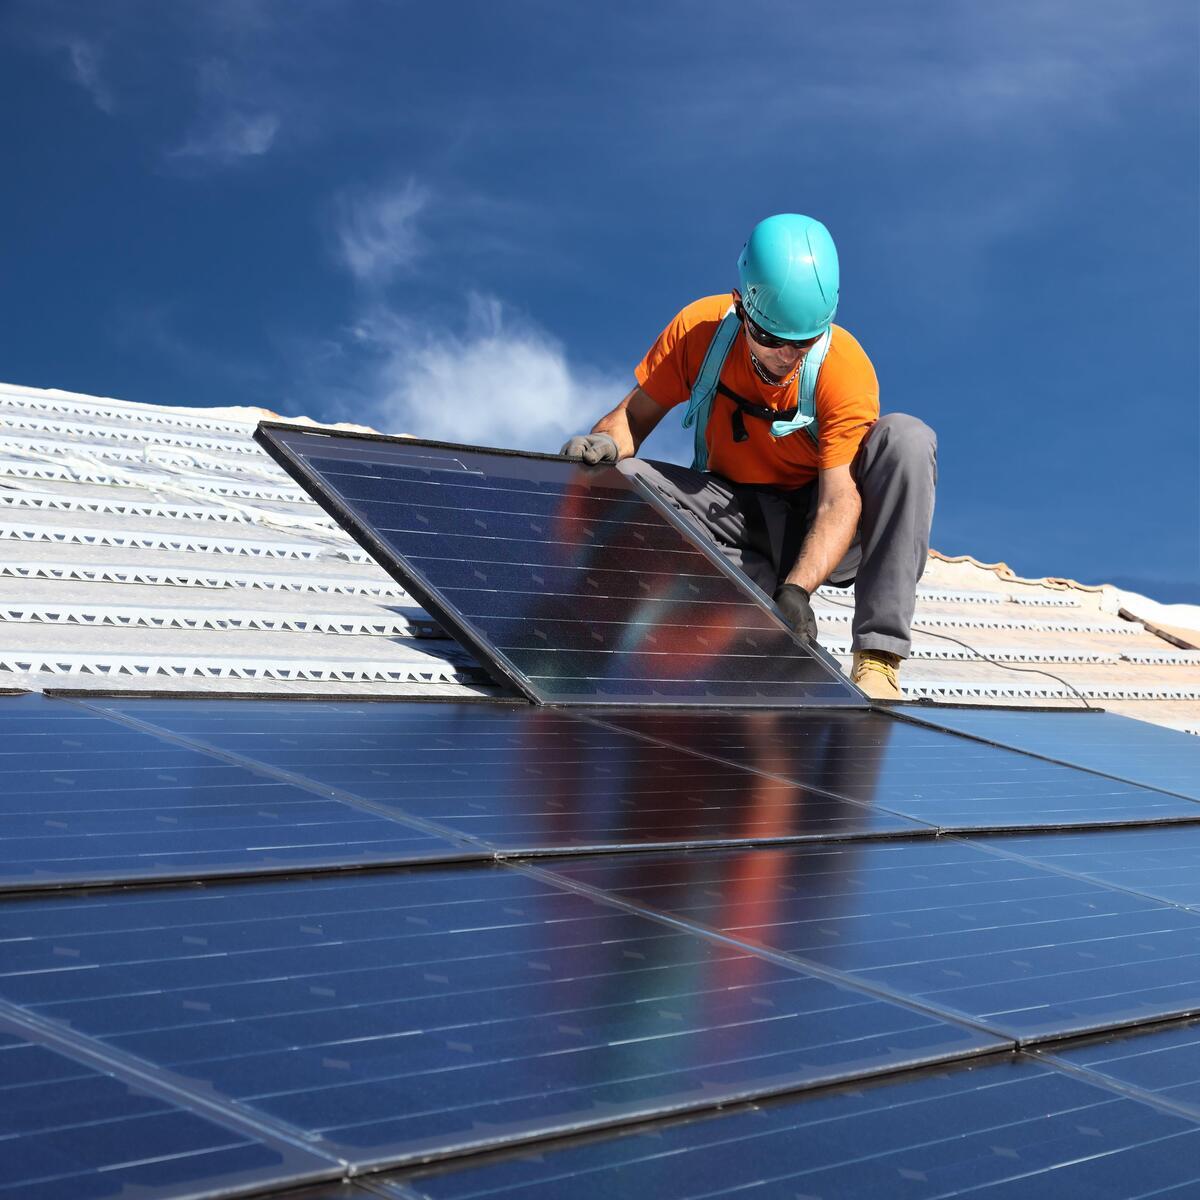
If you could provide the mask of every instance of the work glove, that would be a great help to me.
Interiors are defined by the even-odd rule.
[[[784,583],[777,588],[773,598],[778,609],[786,622],[802,637],[809,641],[815,642],[817,637],[817,623],[811,606],[809,591],[795,584]]]
[[[620,457],[617,443],[610,435],[603,433],[593,433],[586,435],[579,435],[571,438],[564,444],[559,453],[567,457],[593,465],[605,462],[616,463]]]

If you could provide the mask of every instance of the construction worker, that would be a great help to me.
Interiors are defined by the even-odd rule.
[[[845,588],[856,581],[851,678],[871,697],[900,700],[899,665],[909,655],[916,586],[926,564],[936,477],[936,438],[918,419],[898,413],[880,417],[878,379],[870,361],[854,336],[833,322],[839,294],[839,265],[834,241],[821,221],[794,213],[768,217],[754,228],[738,260],[738,289],[692,302],[672,320],[635,370],[636,386],[585,435],[570,438],[560,453],[587,463],[610,462],[641,478],[717,544],[773,601],[788,623],[806,639],[817,639],[810,594],[823,583]],[[685,404],[684,425],[695,429],[692,468],[633,457],[669,409]]]

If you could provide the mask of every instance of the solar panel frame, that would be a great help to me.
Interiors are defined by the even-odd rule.
[[[331,489],[295,446],[296,439],[351,440],[368,445],[387,445],[409,453],[425,448],[453,453],[554,463],[579,471],[589,469],[559,455],[481,447],[440,441],[345,431],[327,431],[278,422],[261,422],[254,434],[261,447],[352,537],[438,621],[471,651],[502,686],[512,687],[535,703],[560,706],[585,704],[594,707],[635,704],[687,706],[720,703],[727,706],[790,707],[800,703],[807,707],[869,707],[870,702],[842,673],[836,659],[820,646],[800,640],[775,612],[766,595],[727,561],[716,546],[696,534],[685,521],[637,477],[619,476],[630,495],[641,500],[678,535],[688,550],[700,555],[741,599],[754,604],[757,617],[767,620],[775,637],[785,636],[791,645],[802,652],[797,661],[812,661],[824,669],[827,677],[815,685],[829,692],[806,700],[794,690],[773,695],[739,696],[737,683],[722,695],[660,695],[643,698],[634,693],[612,698],[592,695],[550,696],[546,688],[535,685],[527,674],[403,554],[381,537],[347,500]],[[776,661],[764,655],[764,663]]]

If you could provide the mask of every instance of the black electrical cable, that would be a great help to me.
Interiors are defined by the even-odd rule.
[[[913,631],[952,642],[966,649],[984,661],[1001,668],[1021,673],[1033,673],[1045,676],[1058,682],[1071,691],[1081,702],[1084,708],[1089,709],[1093,708],[1086,698],[1073,684],[1049,671],[1030,667],[1019,667],[997,661],[971,645],[960,639],[913,624],[911,627]],[[853,610],[854,605],[846,602],[834,600],[825,594],[820,598],[826,603]]]

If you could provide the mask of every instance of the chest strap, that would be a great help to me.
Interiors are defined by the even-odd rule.
[[[777,410],[749,403],[720,382],[721,371],[741,327],[741,322],[732,305],[719,324],[707,351],[694,385],[683,418],[683,428],[695,428],[693,469],[707,470],[707,431],[714,399],[718,393],[732,400],[735,406],[731,417],[734,442],[742,442],[748,438],[743,415],[771,421],[770,435],[776,439],[803,429],[816,443],[818,434],[815,406],[815,393],[820,370],[830,345],[832,329],[826,331],[806,355],[798,382],[796,407],[786,410]]]

